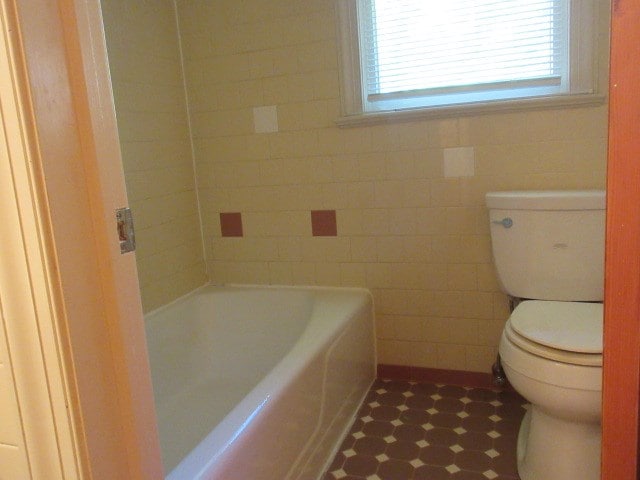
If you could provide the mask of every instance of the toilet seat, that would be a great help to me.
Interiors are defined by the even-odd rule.
[[[523,301],[516,307],[505,327],[504,332],[508,339],[523,350],[540,357],[568,364],[602,367],[602,303],[592,303],[541,301]]]

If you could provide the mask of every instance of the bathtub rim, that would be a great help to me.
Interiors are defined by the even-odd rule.
[[[365,287],[356,287],[303,285],[269,284],[260,284],[226,283],[214,283],[208,282],[201,285],[181,296],[169,302],[143,314],[145,322],[150,316],[159,314],[175,305],[183,302],[190,297],[197,295],[200,291],[209,287],[220,288],[224,288],[228,287],[240,289],[244,288],[249,289],[267,290],[270,289],[296,290],[312,290],[329,291],[333,290],[346,291],[359,291],[365,293],[369,296],[371,303],[375,306],[373,295],[371,291]],[[375,326],[375,315],[374,317],[374,328]]]

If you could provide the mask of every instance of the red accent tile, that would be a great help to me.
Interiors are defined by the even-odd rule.
[[[377,472],[379,477],[384,479],[395,480],[409,479],[413,476],[414,469],[408,462],[395,459],[392,459],[381,464],[380,465]]]
[[[424,465],[415,470],[413,479],[418,480],[448,480],[452,477],[447,470],[443,466]]]
[[[433,445],[450,446],[458,443],[460,436],[450,429],[446,428],[441,428],[437,427],[430,430],[425,433],[425,438],[429,443]],[[491,438],[487,436],[487,438]]]
[[[388,445],[386,451],[386,455],[393,459],[409,461],[418,458],[420,451],[420,447],[411,441],[403,440],[398,440]]]
[[[391,406],[396,407],[404,404],[407,398],[403,394],[399,392],[386,392],[378,396],[376,401],[382,405]]]
[[[510,404],[505,404],[500,406],[496,408],[496,414],[502,418],[509,420],[515,418],[519,419],[522,417],[523,411],[521,404],[512,403]]]
[[[472,416],[470,416],[462,420],[462,426],[468,431],[486,432],[487,433],[493,430],[497,430],[496,426],[496,422],[494,422],[488,418]]]
[[[477,432],[469,431],[459,436],[458,435],[455,443],[457,443],[465,449],[472,450],[480,450],[485,451],[491,449],[494,442],[494,440],[483,432]],[[513,446],[510,443],[509,447]]]
[[[480,389],[471,389],[466,395],[469,399],[474,400],[485,402],[491,402],[497,398],[497,392],[492,390]]]
[[[443,446],[435,445],[430,448],[422,450],[419,457],[423,462],[430,465],[441,466],[447,466],[452,464],[455,456],[454,452],[447,447]]]
[[[430,415],[425,411],[410,408],[400,413],[399,420],[406,424],[420,425],[426,423],[430,420]]]
[[[454,414],[448,413],[436,413],[431,416],[429,421],[433,426],[454,429],[461,426],[461,418]]]
[[[412,442],[416,442],[425,438],[425,430],[421,426],[415,425],[404,425],[404,424],[396,427],[393,432],[393,436],[399,440],[409,441]]]
[[[502,420],[495,423],[493,428],[498,432],[503,435],[511,435],[515,436],[518,434],[520,427],[520,421],[512,421]],[[474,418],[473,416],[469,418]]]
[[[384,421],[372,421],[365,424],[362,429],[362,432],[369,436],[378,437],[382,438],[392,434],[391,433],[394,431],[394,426],[390,422]]]
[[[465,406],[460,400],[453,398],[443,398],[434,402],[434,408],[440,412],[449,413],[456,413],[460,412],[464,410]],[[442,392],[438,394],[442,396]]]
[[[432,398],[422,395],[417,395],[407,398],[406,402],[406,406],[410,408],[427,410],[433,406],[435,402]]]
[[[488,417],[496,413],[496,408],[488,402],[492,400],[480,402],[473,401],[465,406],[465,410],[469,415],[480,416],[484,416]]]
[[[241,213],[237,212],[229,212],[227,213],[220,213],[220,217],[221,233],[222,237],[243,237],[243,231]]]
[[[515,455],[500,455],[493,460],[491,468],[493,470],[497,473],[500,474],[516,476],[517,474],[517,460]],[[514,446],[515,448],[515,441]]]
[[[388,406],[381,406],[373,409],[372,410],[370,415],[373,419],[377,420],[386,421],[391,421],[399,418],[400,412],[397,408]]]
[[[315,210],[311,212],[312,236],[337,236],[336,210]]]
[[[492,460],[484,452],[471,450],[465,450],[458,453],[455,458],[455,462],[458,467],[468,470],[485,471],[490,468]]]
[[[374,457],[365,455],[357,455],[347,459],[343,465],[343,469],[347,474],[364,477],[371,475],[375,473],[379,463]]]
[[[460,399],[467,396],[467,390],[462,387],[449,384],[444,386],[440,388],[438,393],[443,397],[446,397],[456,399]]]
[[[417,383],[411,387],[411,391],[417,395],[425,395],[429,397],[439,392],[439,388],[436,384],[422,383]],[[422,408],[420,407],[414,407],[417,408]],[[428,409],[428,407],[424,409]]]
[[[377,437],[371,437],[365,436],[365,437],[358,439],[354,444],[352,448],[356,453],[360,454],[373,456],[378,455],[384,452],[387,447],[387,443],[381,438]]]

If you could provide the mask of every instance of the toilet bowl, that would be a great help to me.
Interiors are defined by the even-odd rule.
[[[510,383],[531,404],[521,424],[517,445],[518,471],[522,480],[596,480],[600,478],[602,361],[602,309],[604,254],[604,191],[554,191],[550,192],[495,192],[487,194],[494,262],[503,290],[512,297],[524,300],[514,309],[503,330],[499,346],[501,362]]]
[[[523,421],[518,438],[518,470],[522,480],[554,480],[567,479],[596,480],[600,478],[600,463],[602,364],[602,304],[542,301],[525,301],[515,309],[502,334],[499,349],[505,372],[515,390],[531,403]],[[567,317],[575,317],[569,322]]]

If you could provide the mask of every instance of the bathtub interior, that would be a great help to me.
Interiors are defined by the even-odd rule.
[[[310,294],[290,295],[276,291],[212,291],[208,289],[201,289],[189,297],[183,298],[169,307],[148,316],[146,328],[154,394],[165,471],[170,471],[223,419],[280,360],[293,345],[306,326],[302,320],[309,318],[312,301]]]
[[[209,286],[150,315],[147,321],[148,342],[165,472],[171,472],[168,478],[197,478],[206,468],[194,465],[212,452],[226,448],[224,440],[258,404],[263,410],[241,436],[233,441],[236,449],[216,464],[217,472],[201,478],[227,478],[226,468],[237,472],[237,463],[249,461],[245,453],[252,451],[256,436],[264,437],[289,415],[303,414],[300,418],[285,420],[289,428],[299,429],[298,437],[291,432],[286,434],[302,445],[290,445],[299,452],[293,457],[281,458],[277,449],[255,452],[254,465],[279,473],[259,478],[314,478],[346,428],[373,378],[375,354],[371,314],[361,316],[356,323],[340,334],[337,316],[344,314],[345,302],[325,300],[332,297],[354,300],[353,293],[300,288],[214,287]],[[334,328],[333,339],[317,352],[314,357],[303,361],[307,367],[290,366],[283,357],[302,356]],[[285,393],[274,392],[272,387],[288,375],[302,379]],[[289,464],[286,471],[276,464],[279,459]],[[307,408],[294,412],[301,403]],[[314,419],[311,423],[305,420],[305,415]]]

